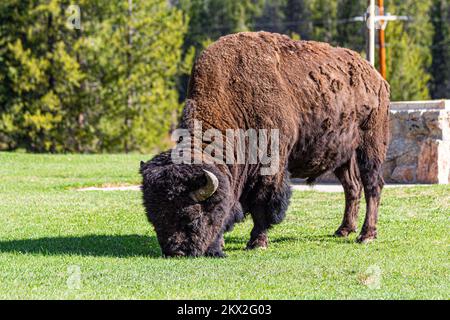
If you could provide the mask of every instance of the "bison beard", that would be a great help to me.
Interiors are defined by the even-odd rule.
[[[163,253],[168,256],[223,256],[223,234],[228,231],[248,213],[253,217],[254,225],[247,248],[268,247],[267,231],[273,225],[281,222],[285,215],[291,194],[289,183],[289,176],[308,179],[309,183],[331,169],[344,187],[346,202],[343,222],[336,232],[336,236],[346,236],[356,231],[360,199],[363,188],[366,199],[366,217],[357,241],[366,242],[375,239],[381,191],[384,183],[380,171],[386,154],[388,139],[389,87],[373,67],[356,53],[347,49],[335,48],[323,43],[292,40],[285,36],[263,32],[255,33],[241,33],[224,37],[208,48],[197,60],[190,80],[188,97],[180,127],[193,133],[194,121],[200,121],[203,125],[202,130],[216,129],[224,133],[228,129],[279,129],[279,170],[275,175],[265,176],[260,174],[261,164],[174,164],[168,152],[162,153],[147,163],[141,163],[144,204],[148,218],[155,228]]]

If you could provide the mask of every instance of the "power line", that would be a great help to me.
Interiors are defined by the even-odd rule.
[[[363,17],[353,17],[355,18],[339,19],[328,19],[305,21],[286,21],[276,22],[248,23],[255,28],[268,27],[276,27],[281,26],[285,27],[294,26],[300,26],[304,25],[311,26],[329,26],[336,25],[349,24],[355,22],[362,22],[364,21]],[[207,29],[212,30],[218,30],[233,29],[235,26],[235,24],[217,24],[213,25],[209,25]],[[450,22],[450,18],[445,19],[434,19],[429,21],[438,22]],[[413,17],[408,17],[407,22],[414,22],[416,19]],[[405,20],[407,16],[399,16]]]

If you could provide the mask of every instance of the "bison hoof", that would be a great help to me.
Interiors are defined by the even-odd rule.
[[[366,234],[362,234],[358,236],[356,241],[359,243],[363,244],[367,244],[374,241],[377,237],[376,232],[372,233]]]
[[[226,254],[221,251],[216,251],[218,252],[207,252],[206,255],[207,257],[218,258],[226,258],[227,256]]]
[[[334,235],[337,237],[347,237],[352,233],[356,232],[356,228],[347,228],[343,227],[345,228],[340,228],[336,231]]]
[[[268,241],[267,237],[263,237],[265,238],[258,238],[255,240],[250,240],[247,244],[246,250],[261,249],[265,250],[266,249],[268,248]]]

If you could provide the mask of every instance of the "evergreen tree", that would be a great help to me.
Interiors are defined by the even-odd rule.
[[[265,0],[172,0],[171,3],[182,11],[188,19],[188,30],[184,40],[183,49],[183,62],[182,73],[178,79],[178,88],[180,97],[180,101],[184,101],[191,69],[194,60],[206,46],[217,40],[221,36],[233,33],[252,30],[257,16],[261,14],[263,5]]]
[[[306,40],[311,39],[312,35],[313,26],[311,20],[311,14],[309,5],[308,0],[287,0],[284,10],[285,21],[284,26],[284,33],[289,35],[296,34],[302,39]]]
[[[431,92],[433,98],[437,99],[450,98],[450,4],[445,0],[434,0],[431,12],[431,16],[434,29],[434,33],[432,47],[433,62],[430,70],[432,75]]]
[[[428,87],[427,87],[431,77],[427,71],[431,63],[432,58],[430,49],[433,31],[431,22],[428,14],[431,7],[431,0],[416,1],[412,0],[396,0],[389,3],[388,12],[393,12],[398,15],[405,15],[411,17],[411,21],[407,23],[400,21],[390,22],[387,28],[386,34],[387,44],[387,78],[391,85],[391,98],[393,101],[406,100],[422,100],[430,98]]]
[[[319,41],[327,42],[332,44],[336,44],[337,34],[337,13],[338,3],[337,1],[319,0],[309,0],[311,14],[311,18],[314,29],[313,30],[313,39]]]
[[[64,120],[68,113],[75,90],[80,84],[84,77],[70,47],[75,33],[70,33],[66,26],[65,7],[69,5],[67,1],[50,0],[43,3],[29,0],[16,1],[12,0],[4,0],[0,5],[0,11],[2,15],[0,32],[1,44],[1,68],[4,72],[0,91],[2,95],[3,105],[1,116],[0,132],[7,137],[7,148],[23,147],[30,151],[47,151],[56,152],[63,151],[66,136],[62,134]]]
[[[180,106],[176,89],[176,82],[181,62],[181,50],[186,29],[186,24],[181,11],[168,5],[166,0],[141,1],[130,0],[112,3],[109,7],[110,13],[97,27],[99,31],[95,40],[100,74],[96,76],[102,79],[100,101],[104,109],[98,128],[101,141],[100,150],[119,152],[137,150],[143,152],[151,151],[156,147],[165,147],[169,130],[176,121]]]
[[[352,21],[352,18],[364,15],[367,9],[367,0],[340,0],[338,2],[337,13],[338,11],[337,17],[338,21],[337,28],[336,41],[338,45],[360,52],[365,51],[366,49],[366,42],[367,26],[366,22]]]
[[[204,47],[204,43],[209,40],[216,41],[220,36],[243,31],[248,31],[252,29],[256,17],[261,14],[265,0],[229,0],[225,1],[221,0],[179,0],[173,2],[177,7],[182,9],[189,18],[188,31],[185,41],[185,49],[194,46],[198,54]]]
[[[169,128],[174,126],[180,108],[176,87],[176,80],[181,68],[181,49],[186,29],[186,23],[180,10],[169,6],[165,0],[141,1],[128,1],[82,0],[78,2],[82,12],[80,29],[68,28],[70,1],[50,0],[5,0],[0,3],[0,78],[0,149],[13,149],[21,147],[34,152],[58,152],[73,151],[84,152],[107,151],[117,152],[138,150],[144,152],[166,145]]]
[[[265,0],[264,3],[262,13],[256,18],[253,26],[255,30],[262,30],[270,32],[282,33],[284,30],[285,13],[283,9],[284,9],[286,0]]]

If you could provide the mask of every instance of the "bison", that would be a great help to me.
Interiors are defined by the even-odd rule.
[[[203,131],[213,129],[223,132],[229,129],[279,129],[279,169],[273,175],[261,175],[261,162],[233,164],[205,162],[191,164],[174,162],[171,151],[164,152],[146,163],[141,162],[143,201],[149,221],[153,224],[164,256],[208,256],[223,257],[224,234],[249,213],[254,222],[247,248],[266,248],[268,244],[268,231],[270,227],[281,222],[285,216],[291,194],[290,177],[306,179],[310,183],[331,169],[345,190],[345,211],[343,220],[335,235],[343,238],[357,230],[357,220],[362,189],[366,200],[366,217],[357,241],[364,244],[376,238],[380,196],[384,183],[380,173],[388,145],[389,85],[370,64],[353,51],[313,41],[295,41],[284,35],[261,32],[244,32],[223,37],[207,48],[195,62],[189,84],[187,99],[179,127],[194,135],[194,122],[201,122]]]

